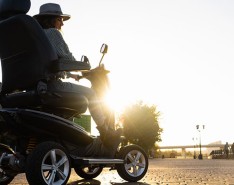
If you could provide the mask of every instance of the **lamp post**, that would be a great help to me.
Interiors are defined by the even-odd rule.
[[[196,125],[196,127],[199,133],[199,142],[200,150],[200,154],[198,155],[198,159],[201,159],[199,160],[203,159],[202,153],[201,150],[201,130],[203,129],[204,130],[205,129],[205,125]]]
[[[196,146],[196,142],[197,138],[192,137],[194,138],[192,138],[194,142],[194,154],[193,158],[196,159],[196,151],[195,150]]]

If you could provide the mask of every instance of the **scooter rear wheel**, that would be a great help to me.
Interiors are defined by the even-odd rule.
[[[103,167],[99,166],[78,166],[80,167],[75,167],[74,169],[77,175],[81,177],[82,178],[90,180],[89,179],[97,178],[95,177],[99,176],[103,169]]]
[[[14,176],[11,176],[5,173],[5,172],[1,167],[0,169],[0,185],[6,185],[10,183],[14,178]]]
[[[6,173],[6,171],[2,168],[0,166],[0,185],[6,185],[8,184],[14,179],[15,175]],[[11,154],[13,153],[9,150],[2,148],[0,148],[0,157],[1,157],[3,153]]]
[[[131,182],[135,182],[138,181],[143,178],[146,173],[148,169],[148,158],[144,150],[140,147],[136,145],[128,145],[123,148],[122,148],[118,154],[118,158],[124,160],[124,164],[120,164],[116,165],[117,171],[121,178],[122,178],[127,181]]]
[[[29,183],[29,184],[36,185],[65,185],[69,179],[71,171],[71,167],[69,155],[67,153],[64,147],[63,148],[60,144],[53,142],[45,142],[38,145],[29,156],[27,160],[26,177]]]

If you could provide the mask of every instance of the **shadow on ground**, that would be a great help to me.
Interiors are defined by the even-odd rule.
[[[101,185],[101,182],[97,180],[76,180],[78,181],[71,182],[66,185]],[[110,182],[111,185],[150,185],[150,184],[138,182],[125,182],[121,183],[115,182]]]
[[[117,183],[113,183],[113,182],[110,184],[115,185],[150,185],[150,184],[138,182],[131,182]]]
[[[78,181],[71,182],[66,185],[101,185],[101,182],[97,180],[76,180]]]

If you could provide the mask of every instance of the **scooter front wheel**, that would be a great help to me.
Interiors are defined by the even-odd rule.
[[[69,155],[67,153],[64,147],[63,148],[60,144],[53,142],[45,142],[38,145],[29,156],[27,160],[26,177],[30,185],[65,185],[69,179],[71,171],[71,167]]]
[[[136,145],[127,145],[120,150],[118,154],[118,158],[124,160],[124,162],[125,163],[116,165],[117,171],[121,178],[122,178],[127,181],[131,182],[135,182],[138,181],[143,178],[146,173],[148,169],[148,158],[144,150],[140,147]]]
[[[75,167],[74,169],[77,175],[81,177],[81,178],[88,179],[92,179],[97,177],[98,176],[99,176],[103,169],[103,167],[99,166],[78,166],[80,167]]]

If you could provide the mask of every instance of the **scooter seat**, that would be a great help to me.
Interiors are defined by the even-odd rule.
[[[2,95],[0,99],[1,106],[4,108],[13,108],[11,107],[20,108],[26,108],[43,111],[45,112],[54,114],[60,116],[64,118],[70,118],[70,117],[84,113],[87,109],[88,102],[86,98],[84,96],[70,93],[62,94],[51,94],[47,92],[42,96],[37,94],[37,92],[33,90],[29,91],[17,92],[6,95]]]

